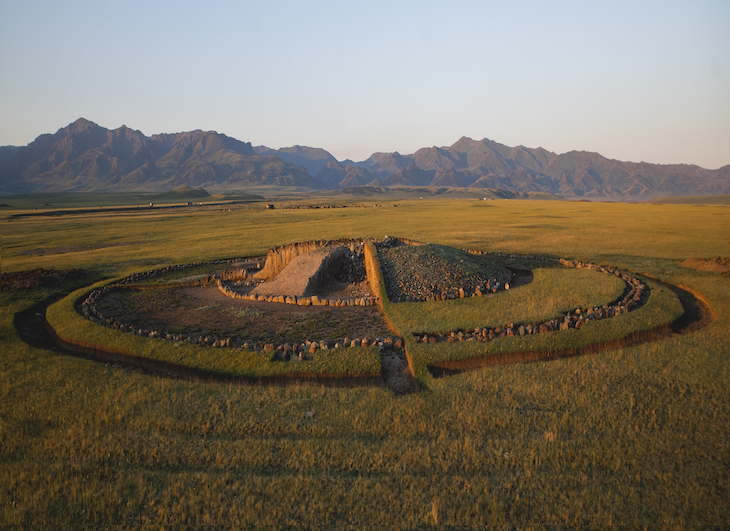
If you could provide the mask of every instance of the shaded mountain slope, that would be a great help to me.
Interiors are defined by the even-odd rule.
[[[263,146],[256,146],[254,149],[256,154],[264,156],[269,156],[274,155],[286,162],[300,166],[306,169],[313,176],[318,174],[328,163],[337,162],[335,158],[328,152],[323,149],[296,145],[291,147],[274,150]]]
[[[373,181],[374,177],[369,171],[360,167],[350,164],[345,165],[336,161],[333,161],[326,164],[315,176],[323,185],[326,189],[334,189],[365,185]]]
[[[687,195],[710,195],[730,193],[730,165],[716,170],[709,170],[692,165],[666,165],[626,162],[608,159],[596,153],[575,151],[558,155],[541,148],[509,147],[487,139],[477,141],[463,137],[450,147],[423,148],[411,155],[379,153],[358,165],[369,169],[372,174],[378,177],[376,184],[386,186],[403,185],[499,188],[512,191],[541,192],[569,197],[620,200],[644,200],[662,196]]]
[[[243,142],[216,132],[198,130],[181,133],[146,136],[125,126],[110,131],[82,118],[53,134],[43,134],[25,147],[0,146],[0,192],[14,193],[89,191],[134,191],[157,192],[185,186],[215,191],[273,187],[282,188],[295,187],[299,190],[340,189],[365,186],[500,189],[508,191],[552,194],[565,197],[630,201],[650,200],[657,197],[730,194],[730,166],[710,171],[693,165],[663,165],[619,161],[606,158],[597,153],[578,151],[556,154],[541,148],[509,147],[485,138],[478,141],[464,136],[451,146],[422,148],[410,155],[377,152],[362,162],[338,161],[324,149],[296,145],[276,150]]]
[[[75,191],[163,191],[180,186],[203,187],[215,189],[240,187],[248,183],[304,186],[318,188],[319,184],[301,167],[287,163],[276,157],[263,157],[256,155],[251,145],[215,132],[194,131],[184,133],[154,135],[150,137],[124,126],[114,130],[108,130],[82,118],[53,134],[43,134],[27,146],[18,148],[0,169],[0,190],[15,193]]]

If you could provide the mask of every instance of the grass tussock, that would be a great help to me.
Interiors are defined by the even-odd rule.
[[[260,318],[265,316],[265,312],[261,310],[253,308],[229,308],[225,310],[234,314],[236,317],[241,319],[250,318]]]

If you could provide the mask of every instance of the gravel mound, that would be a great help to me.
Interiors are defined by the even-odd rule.
[[[396,302],[451,299],[494,292],[505,287],[511,279],[511,272],[485,257],[446,246],[432,244],[422,245],[399,245],[397,241],[387,239],[376,245],[383,272],[387,294],[391,301]]]

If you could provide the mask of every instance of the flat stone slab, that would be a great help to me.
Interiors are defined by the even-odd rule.
[[[261,283],[250,293],[258,295],[277,295],[303,297],[312,281],[317,275],[327,257],[332,254],[339,251],[340,247],[326,247],[301,254],[295,257],[274,279]]]

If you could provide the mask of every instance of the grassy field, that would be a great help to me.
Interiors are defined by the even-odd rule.
[[[13,324],[14,315],[52,294],[52,289],[0,294],[0,524],[29,527],[160,526],[204,525],[425,526],[489,525],[496,527],[565,526],[599,528],[647,525],[680,528],[730,525],[726,500],[730,497],[730,278],[677,266],[683,259],[730,255],[730,207],[719,205],[673,205],[523,201],[415,200],[373,209],[155,211],[10,219],[15,210],[2,209],[2,273],[43,267],[95,269],[102,276],[115,277],[168,264],[264,254],[269,247],[297,240],[395,236],[466,248],[564,257],[613,265],[700,291],[709,299],[718,320],[698,332],[635,347],[557,361],[497,367],[429,381],[428,390],[398,398],[381,388],[270,387],[196,383],[156,378],[35,349],[22,342]]]

